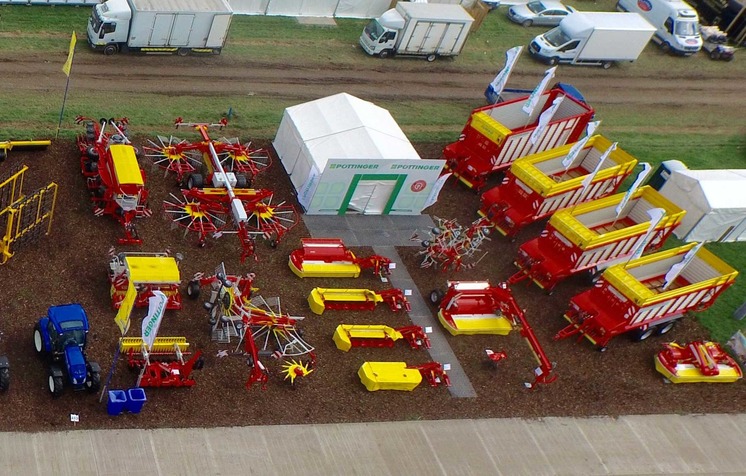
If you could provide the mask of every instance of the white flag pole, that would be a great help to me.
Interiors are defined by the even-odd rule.
[[[626,193],[622,200],[617,206],[615,210],[616,214],[615,218],[614,223],[618,220],[621,214],[635,190],[637,190],[643,181],[645,180],[652,169],[651,165],[644,162],[640,164],[643,166],[643,170],[639,172],[637,178],[629,189]]]

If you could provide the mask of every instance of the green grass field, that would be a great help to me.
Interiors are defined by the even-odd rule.
[[[746,168],[746,138],[743,124],[733,126],[714,111],[705,116],[696,108],[638,110],[623,104],[598,111],[604,122],[604,132],[634,155],[655,164],[672,159],[680,160],[692,168]],[[289,64],[299,59],[352,67],[366,59],[354,47],[366,20],[337,19],[337,27],[300,26],[294,18],[237,16],[233,21],[223,56]],[[48,52],[50,60],[64,63],[71,31],[77,30],[80,54],[87,54],[84,33],[89,11],[88,7],[1,6],[0,11],[0,50],[5,55],[22,55],[28,52]],[[458,136],[470,111],[479,105],[443,99],[429,102],[405,101],[377,103],[390,110],[412,142],[451,142]],[[3,116],[0,125],[0,140],[47,137],[55,132],[64,89],[64,76],[60,73],[60,93],[35,94],[5,90],[2,98]],[[502,10],[489,14],[478,31],[471,36],[463,53],[448,67],[495,73],[495,66],[503,63],[505,50],[518,44],[526,44],[538,31],[511,24]],[[159,132],[184,110],[190,110],[193,117],[214,117],[215,97],[172,97],[166,104],[154,96],[135,92],[117,103],[119,115],[137,118],[138,129]],[[250,130],[256,139],[273,137],[285,107],[292,105],[287,100],[251,96],[225,98],[224,110],[231,108],[238,112],[232,122],[239,130]],[[742,278],[709,310],[697,316],[717,340],[725,340],[746,323],[731,319],[732,312],[746,300],[746,276]],[[723,71],[723,63],[714,61],[698,61],[696,71],[691,71],[691,64],[671,56],[644,54],[634,65],[635,70],[649,71],[649,76],[655,79],[658,72],[684,77],[695,75],[699,77]],[[110,115],[105,105],[110,104],[108,94],[75,92],[73,67],[73,89],[68,97],[65,124],[71,123],[71,111],[86,111],[94,117]],[[746,270],[746,243],[708,244],[709,249],[739,270]],[[567,2],[581,10],[612,11],[615,0]],[[735,82],[746,78],[745,58],[740,59],[726,67]],[[653,122],[666,123],[674,116],[678,124],[689,125],[680,132],[670,128],[661,133],[648,126]],[[530,61],[521,62],[522,71],[540,74],[547,67]],[[62,128],[61,137],[72,138],[77,131],[67,126]],[[714,127],[719,133],[711,134],[706,126]],[[692,133],[700,125],[702,132]]]

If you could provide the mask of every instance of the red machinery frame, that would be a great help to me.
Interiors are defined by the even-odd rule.
[[[329,264],[349,264],[356,265],[361,269],[372,269],[376,276],[383,277],[390,275],[392,262],[389,258],[376,254],[364,257],[358,257],[347,248],[341,239],[329,238],[302,238],[301,247],[292,251],[289,258],[291,269],[302,271],[304,261],[314,261]]]
[[[189,387],[194,386],[196,382],[191,376],[193,370],[201,370],[205,364],[201,351],[196,351],[188,361],[184,361],[183,355],[176,346],[176,353],[167,353],[168,357],[175,359],[167,361],[150,359],[156,356],[163,357],[164,353],[149,353],[137,352],[133,349],[128,350],[127,357],[129,367],[140,371],[137,384],[138,387]]]
[[[131,144],[126,134],[128,122],[128,118],[95,120],[78,115],[75,120],[76,124],[85,123],[86,132],[77,136],[76,142],[80,153],[80,168],[86,182],[95,216],[109,215],[124,227],[125,236],[118,239],[118,244],[137,245],[142,244],[134,224],[134,219],[152,216],[152,212],[147,204],[148,191],[145,185],[146,177],[144,170],[140,168],[137,159],[137,151]],[[115,131],[111,133],[106,131],[106,126],[111,126]]]

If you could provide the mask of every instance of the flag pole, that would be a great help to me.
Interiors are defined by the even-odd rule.
[[[55,139],[58,138],[60,130],[69,89],[70,80],[70,76],[75,49],[75,46],[77,41],[75,32],[73,30],[69,46],[67,59],[62,68],[63,73],[67,76],[66,85],[64,93],[63,100],[59,116],[58,123],[55,135]]]

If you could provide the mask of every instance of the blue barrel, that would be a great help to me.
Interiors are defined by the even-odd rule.
[[[139,413],[146,401],[146,395],[144,389],[139,387],[127,389],[127,394],[128,398],[126,406],[127,411],[134,413]]]
[[[124,409],[127,402],[127,393],[123,390],[109,390],[108,393],[107,411],[109,415],[114,416],[121,414]]]

